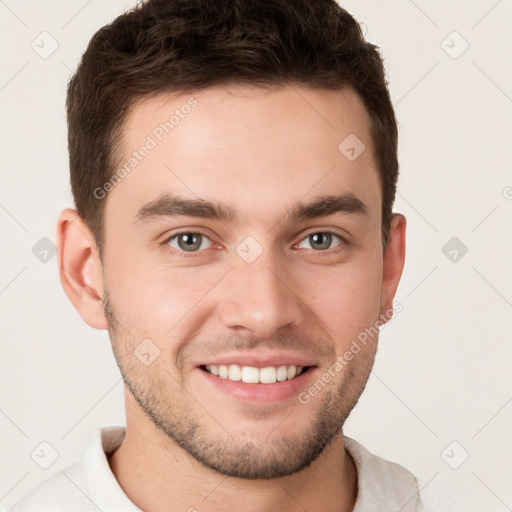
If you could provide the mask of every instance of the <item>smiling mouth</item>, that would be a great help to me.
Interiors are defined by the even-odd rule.
[[[241,366],[236,364],[224,365],[212,365],[200,365],[200,369],[220,378],[235,381],[240,381],[249,384],[261,383],[262,384],[273,384],[277,382],[281,382],[294,379],[305,373],[312,367],[308,366],[285,365],[275,366],[270,366],[262,368],[247,366]]]

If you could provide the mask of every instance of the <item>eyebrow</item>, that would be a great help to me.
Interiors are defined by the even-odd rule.
[[[142,223],[164,217],[185,216],[217,220],[234,223],[237,219],[236,209],[228,205],[202,199],[189,199],[165,194],[141,207],[135,217],[135,224]],[[337,213],[354,214],[364,216],[368,216],[368,207],[358,198],[351,193],[339,195],[319,196],[309,203],[298,202],[285,214],[284,221],[293,222],[328,216]]]

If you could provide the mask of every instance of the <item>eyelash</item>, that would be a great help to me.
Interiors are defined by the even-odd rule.
[[[176,256],[185,258],[194,257],[199,257],[206,249],[195,251],[191,251],[189,252],[175,249],[168,245],[171,240],[183,234],[189,234],[200,235],[206,238],[211,242],[214,243],[208,236],[200,231],[180,231],[174,233],[165,239],[162,243],[171,254]],[[313,231],[305,235],[299,242],[300,243],[312,235],[321,233],[324,234],[329,234],[339,238],[341,241],[338,245],[331,249],[321,250],[305,249],[314,253],[318,253],[319,256],[325,253],[329,255],[336,254],[342,251],[351,245],[351,242],[337,233],[328,229],[326,230],[321,230]]]

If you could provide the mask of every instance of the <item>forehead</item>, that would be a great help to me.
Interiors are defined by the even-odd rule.
[[[248,222],[272,222],[271,217],[282,217],[283,211],[298,201],[325,194],[353,193],[377,214],[380,207],[380,185],[371,137],[369,117],[358,95],[349,89],[335,91],[317,90],[299,86],[287,86],[277,90],[267,90],[259,88],[224,86],[187,94],[164,94],[136,103],[125,120],[121,141],[118,148],[117,169],[125,168],[124,178],[108,195],[107,209],[133,221],[140,207],[165,193],[187,197],[214,200],[231,205]]]

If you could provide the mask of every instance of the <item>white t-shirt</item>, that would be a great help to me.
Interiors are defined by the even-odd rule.
[[[99,428],[93,435],[82,460],[77,462],[45,480],[10,508],[7,512],[142,512],[128,498],[117,481],[109,466],[106,454],[111,453],[123,442],[126,427],[120,426]],[[424,512],[419,497],[417,481],[413,474],[400,465],[383,459],[371,453],[355,440],[344,435],[345,445],[356,465],[358,477],[358,494],[353,512]]]

